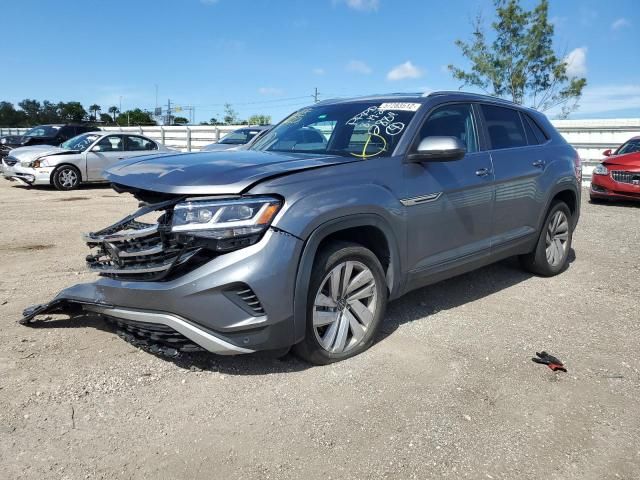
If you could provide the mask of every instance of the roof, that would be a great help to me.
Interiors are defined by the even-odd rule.
[[[445,90],[426,93],[418,92],[405,92],[382,94],[377,94],[358,97],[329,99],[318,103],[323,104],[346,103],[362,101],[387,101],[402,102],[425,103],[430,99],[441,96],[448,96],[455,100],[484,101],[495,103],[501,103],[506,105],[517,106],[523,109],[523,105],[518,105],[508,100],[488,95],[458,91],[443,91]]]

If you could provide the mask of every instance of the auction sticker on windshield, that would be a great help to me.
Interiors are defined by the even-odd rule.
[[[414,112],[420,108],[421,104],[419,103],[394,102],[393,102],[386,103],[382,103],[378,108],[381,110],[409,111]]]

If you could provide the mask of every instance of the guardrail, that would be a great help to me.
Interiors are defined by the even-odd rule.
[[[602,151],[609,148],[615,148],[632,137],[640,134],[640,118],[634,119],[600,119],[578,120],[552,120],[553,124],[563,136],[578,152],[583,161],[583,175],[585,182],[589,180],[593,169],[602,159]],[[197,151],[207,144],[219,141],[224,135],[242,126],[206,126],[151,126],[129,127],[101,127],[106,131],[140,133],[161,142],[169,147],[184,151]],[[0,135],[17,135],[25,132],[27,128],[0,128]]]

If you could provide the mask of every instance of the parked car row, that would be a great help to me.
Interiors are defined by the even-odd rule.
[[[0,138],[3,146],[1,163],[3,176],[7,179],[17,181],[25,185],[51,185],[60,190],[71,190],[77,188],[81,183],[94,182],[104,182],[103,171],[119,161],[144,155],[177,152],[160,143],[141,134],[118,133],[98,131],[96,127],[77,125],[42,125],[31,129],[21,136],[7,136]],[[209,151],[238,149],[247,146],[261,134],[268,130],[268,127],[250,127],[236,130],[225,136],[220,142],[209,145],[203,149]]]

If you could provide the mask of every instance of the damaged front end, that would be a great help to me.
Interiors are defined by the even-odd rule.
[[[248,353],[254,351],[237,343],[235,331],[260,327],[268,321],[261,304],[251,289],[224,272],[233,266],[224,264],[219,270],[220,285],[212,286],[210,273],[203,272],[200,283],[185,278],[199,267],[222,255],[256,244],[266,233],[282,202],[279,198],[238,196],[196,197],[174,196],[149,204],[144,201],[136,212],[106,228],[82,236],[91,251],[86,258],[87,267],[104,279],[93,283],[76,285],[63,291],[51,303],[26,308],[19,323],[30,326],[38,316],[49,314],[65,314],[74,316],[91,313],[100,315],[113,322],[122,337],[139,346],[161,345],[174,351],[206,350],[218,354]],[[211,309],[216,307],[229,323],[210,323]],[[139,198],[159,200],[148,195],[135,195]]]

